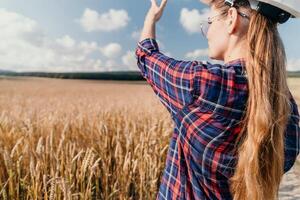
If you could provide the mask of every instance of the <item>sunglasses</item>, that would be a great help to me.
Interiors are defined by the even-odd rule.
[[[217,17],[226,13],[224,11],[223,13],[216,15],[212,17],[208,17],[208,19],[204,21],[201,22],[200,26],[202,35],[207,38],[207,33],[211,24],[212,24],[213,20],[213,18]],[[239,15],[245,18],[250,19],[250,17],[245,14],[238,11],[237,11]],[[222,18],[218,18],[217,21],[221,19]]]

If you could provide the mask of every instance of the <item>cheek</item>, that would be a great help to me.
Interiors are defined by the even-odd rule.
[[[208,32],[208,40],[209,52],[215,56],[219,56],[219,55],[224,53],[226,49],[227,38],[226,35],[222,29],[216,29],[216,27],[211,26]]]

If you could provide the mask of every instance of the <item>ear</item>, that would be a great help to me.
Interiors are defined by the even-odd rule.
[[[237,17],[238,14],[236,9],[235,7],[231,7],[228,11],[228,13],[227,17],[226,22],[228,33],[229,34],[233,33],[234,32],[238,22]]]

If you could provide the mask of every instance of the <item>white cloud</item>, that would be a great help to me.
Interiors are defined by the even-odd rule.
[[[180,15],[180,22],[183,27],[189,34],[196,33],[201,33],[201,31],[200,27],[201,21],[206,20],[209,15],[210,10],[207,8],[203,9],[200,13],[197,9],[194,9],[190,10],[186,8],[182,8]]]
[[[94,52],[99,49],[99,47],[97,43],[95,42],[91,42],[81,41],[78,45],[80,49],[81,49],[84,54],[90,54]]]
[[[128,67],[127,69],[132,70],[138,70],[137,66],[136,61],[135,55],[133,51],[127,51],[125,55],[122,56],[122,61],[124,65]]]
[[[172,54],[170,52],[166,52],[165,55],[169,57],[172,57]]]
[[[46,35],[34,20],[17,13],[8,11],[4,9],[0,9],[0,35],[1,39],[0,48],[0,68],[5,70],[26,71],[90,71],[94,70],[101,71],[101,67],[102,61],[99,59],[91,59],[90,54],[100,49],[99,48],[96,42],[76,41],[68,35],[66,35],[60,38],[51,39]]]
[[[109,58],[115,58],[119,56],[122,50],[122,46],[120,44],[116,43],[111,43],[105,46],[106,47],[101,47],[100,50],[104,56],[108,57]]]
[[[6,9],[0,9],[0,16],[1,14],[0,23],[1,28],[3,28],[0,33],[1,37],[5,37],[6,38],[20,36],[24,37],[25,36],[34,34],[38,32],[39,32],[37,24],[34,20],[27,18],[24,17],[16,13],[7,11]],[[9,26],[10,23],[14,23],[14,26]]]
[[[140,38],[142,29],[141,31],[141,29],[139,30],[133,31],[131,35],[132,38],[136,41],[138,41]]]
[[[69,36],[67,35],[66,34],[63,38],[59,38],[56,40],[58,44],[59,44],[66,48],[73,48],[75,45],[75,40]]]
[[[186,53],[185,57],[189,59],[198,59],[200,58],[207,57],[209,52],[208,49],[197,49],[191,52]]]
[[[119,65],[115,60],[111,59],[110,59],[106,61],[105,64],[106,70],[111,71],[113,70],[111,69],[115,69],[119,67]]]
[[[137,30],[131,33],[131,37],[138,42],[140,38],[141,34],[141,31],[143,30]],[[161,49],[165,49],[165,47],[164,43],[160,40],[156,38],[156,40],[158,44]]]
[[[289,59],[288,57],[287,62],[287,70],[290,71],[300,71],[300,58],[291,58]]]
[[[87,32],[98,31],[107,31],[107,32],[121,29],[122,28],[126,27],[130,19],[126,10],[120,10],[110,9],[107,13],[99,14],[98,12],[88,8],[86,8],[79,22],[84,30]]]

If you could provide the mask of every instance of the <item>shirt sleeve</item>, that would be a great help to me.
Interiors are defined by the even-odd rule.
[[[284,154],[285,154],[284,168],[284,172],[286,172],[290,170],[294,164],[299,154],[300,148],[300,136],[299,117],[299,112],[295,101],[292,97],[291,101],[292,105],[292,114],[290,115],[285,134],[285,150]]]
[[[193,100],[193,96],[198,89],[197,87],[198,85],[195,81],[195,76],[200,73],[202,62],[200,61],[186,61],[176,60],[165,55],[159,51],[159,47],[157,41],[153,38],[146,38],[138,43],[137,50],[136,48],[135,55],[137,60],[137,64],[140,70],[142,75],[151,86],[155,93],[163,104],[171,114],[172,119],[180,109],[184,106],[191,103]]]

